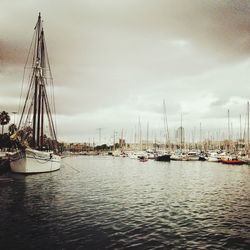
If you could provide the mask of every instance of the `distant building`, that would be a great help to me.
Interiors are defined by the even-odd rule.
[[[75,152],[79,152],[93,150],[93,146],[92,146],[88,143],[64,143],[64,149],[68,151]]]

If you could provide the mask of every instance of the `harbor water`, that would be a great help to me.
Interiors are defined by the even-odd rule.
[[[50,173],[31,175],[24,175],[9,173],[0,176],[0,249],[249,249],[250,245],[250,166],[246,165],[238,166],[231,166],[218,163],[200,162],[159,162],[153,161],[141,162],[127,158],[119,158],[95,156],[77,156],[63,159],[63,165],[60,171]]]

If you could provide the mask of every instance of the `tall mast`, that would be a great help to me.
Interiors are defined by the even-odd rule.
[[[165,141],[166,139],[165,144],[167,150],[167,146],[168,147],[170,143],[169,132],[168,123],[166,109],[166,105],[165,100],[164,98],[163,103],[164,119],[165,135]]]
[[[40,148],[40,130],[41,114],[41,98],[42,86],[40,82],[39,81],[38,92],[38,108],[37,112],[38,110],[37,115],[37,132],[36,130],[37,136],[36,136],[37,138],[37,148]]]
[[[121,134],[121,146],[120,144],[121,147],[122,152],[123,150],[123,129],[122,127]]]
[[[183,134],[182,121],[182,112],[181,115],[181,146],[182,148],[183,140]]]
[[[230,131],[230,112],[228,108],[228,138],[229,142],[231,138]]]
[[[135,124],[135,130],[134,137],[134,141],[135,147],[137,147],[136,143],[137,145],[137,128]]]
[[[40,76],[39,86],[38,103],[38,112],[37,131],[37,147],[42,149],[43,145],[43,121],[44,109],[43,107],[44,103],[43,98],[44,100],[44,83],[46,75],[46,71],[45,69],[46,65],[45,56],[44,33],[42,28],[40,38],[40,66],[39,70]]]
[[[44,143],[44,137],[43,139],[44,135],[44,128],[43,130],[44,124],[44,94],[42,91],[42,102],[41,106],[42,104],[41,117],[41,145],[40,145],[42,150]]]
[[[242,134],[242,129],[241,118],[241,114],[240,116],[240,132],[239,139],[241,142]]]
[[[45,99],[44,90],[44,84],[46,71],[45,68],[46,66],[45,53],[44,34],[43,29],[41,23],[41,16],[39,12],[39,14],[38,21],[36,27],[37,31],[36,54],[35,75],[36,75],[35,88],[34,106],[33,123],[33,129],[34,147],[40,149],[42,149],[43,145],[43,129],[44,117],[43,119],[44,113],[44,97]]]
[[[199,137],[200,145],[200,150],[202,150],[202,124],[200,121],[200,131],[199,136],[200,138]]]
[[[38,79],[37,81],[37,76],[35,76],[35,85],[34,100],[33,115],[33,131],[32,136],[33,136],[32,140],[33,142],[32,144],[34,145],[32,145],[35,149],[36,145],[36,121],[37,105],[37,87],[38,83],[37,85]]]
[[[116,131],[114,130],[113,143],[113,151],[115,151],[115,147],[116,137]]]
[[[247,151],[249,151],[249,100],[247,103]]]
[[[138,119],[139,132],[139,136],[140,150],[142,150],[142,133],[141,126],[140,115]]]
[[[39,71],[40,57],[39,48],[40,38],[41,20],[41,16],[39,11],[39,13],[38,18],[35,29],[36,29],[36,36],[37,40],[36,41],[36,51],[34,63],[33,68],[34,66],[35,78],[35,86],[34,97],[33,102],[34,100],[33,115],[33,128],[32,139],[33,145],[32,145],[35,149],[38,145],[39,141],[39,134],[36,135],[36,131],[37,105],[38,91],[41,92],[38,90],[39,80]]]
[[[147,122],[147,137],[146,135],[147,140],[146,145],[148,150],[149,138],[149,122]]]

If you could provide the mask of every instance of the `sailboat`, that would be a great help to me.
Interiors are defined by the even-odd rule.
[[[40,13],[34,30],[34,33],[24,71],[24,73],[26,68],[32,70],[28,75],[28,85],[27,92],[21,114],[17,132],[12,136],[12,140],[17,144],[17,150],[9,155],[11,171],[19,173],[36,173],[56,171],[60,169],[61,157],[58,155],[59,151],[55,124],[54,120],[55,108],[53,97],[54,95],[50,93],[51,88],[53,91],[53,80],[50,68],[43,26]],[[26,67],[29,62],[32,67]]]
[[[163,100],[163,104],[164,118],[163,116],[164,121],[164,125],[165,139],[165,152],[160,152],[158,151],[155,157],[156,162],[157,161],[160,161],[169,162],[171,157],[171,154],[167,152],[167,150],[170,145],[169,135],[168,122],[167,118],[166,105],[165,100]]]

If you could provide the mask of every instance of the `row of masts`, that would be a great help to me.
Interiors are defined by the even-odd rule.
[[[247,108],[245,126],[244,132],[242,134],[242,118],[241,114],[239,119],[240,127],[239,134],[234,133],[233,128],[233,124],[230,120],[230,113],[229,109],[227,113],[228,123],[228,130],[226,133],[226,129],[217,129],[213,131],[207,131],[202,128],[202,122],[199,123],[199,129],[194,128],[194,129],[188,132],[186,130],[184,133],[183,122],[183,118],[181,113],[180,122],[179,133],[177,138],[176,134],[178,130],[172,130],[174,137],[170,138],[170,133],[166,112],[166,105],[164,100],[163,102],[163,118],[164,123],[163,136],[161,135],[156,136],[156,133],[159,133],[159,130],[151,129],[151,134],[149,128],[149,122],[147,122],[146,127],[146,131],[142,134],[142,128],[141,119],[142,118],[138,117],[138,126],[135,126],[133,139],[131,141],[131,136],[124,136],[125,134],[123,128],[120,137],[122,142],[125,137],[129,144],[137,145],[137,149],[140,150],[152,147],[152,145],[158,144],[165,145],[166,150],[174,147],[183,149],[188,148],[195,148],[204,149],[209,147],[216,148],[226,148],[230,151],[234,151],[236,148],[240,148],[244,150],[249,152],[250,150],[249,145],[250,147],[249,139],[250,135],[249,130],[250,130],[249,117],[249,102],[247,102]],[[114,132],[113,141],[113,145],[115,145],[116,140],[115,140],[117,132]],[[197,132],[199,133],[197,137]]]
[[[246,124],[247,130],[246,143],[248,148],[249,148],[250,136],[250,119],[249,115],[250,111],[249,106],[249,102],[247,102],[247,111],[246,120],[247,126]],[[230,111],[228,108],[228,140],[230,141],[234,139],[230,137],[232,136],[232,131],[233,130],[232,125],[230,121]],[[239,120],[240,126],[239,139],[242,140],[242,127],[241,116],[240,114]]]

